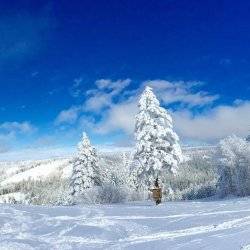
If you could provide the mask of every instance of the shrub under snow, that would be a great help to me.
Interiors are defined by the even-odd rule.
[[[220,158],[218,170],[220,178],[218,184],[218,190],[221,197],[231,194],[242,196],[250,195],[250,144],[245,140],[234,135],[228,137],[220,142],[219,147],[219,158]]]

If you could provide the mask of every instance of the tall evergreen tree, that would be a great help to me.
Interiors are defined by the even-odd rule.
[[[91,146],[90,142],[86,134],[87,133],[83,133],[82,138],[78,145],[78,152],[76,157],[72,160],[73,169],[70,186],[71,186],[71,191],[72,195],[79,195],[83,194],[85,189],[92,187],[95,185],[98,185],[99,181],[98,182],[99,176],[99,170],[97,157],[95,148]]]
[[[182,152],[179,143],[179,139],[177,135],[173,130],[172,119],[168,112],[164,108],[160,107],[160,104],[150,87],[146,87],[140,98],[138,106],[139,108],[139,112],[136,117],[135,133],[136,145],[136,149],[135,158],[140,162],[140,166],[138,169],[138,179],[140,184],[150,186],[157,177],[167,173],[175,173],[177,169],[178,165],[182,158]]]

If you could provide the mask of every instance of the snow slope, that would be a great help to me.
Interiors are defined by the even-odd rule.
[[[69,160],[67,159],[57,159],[59,160],[54,160],[50,162],[46,162],[42,164],[38,164],[38,165],[32,168],[26,170],[22,172],[18,172],[14,174],[10,177],[5,179],[5,180],[0,183],[3,186],[13,183],[17,183],[23,181],[28,181],[29,179],[36,180],[45,179],[50,176],[56,173],[57,170],[58,172],[60,168],[66,168],[69,164]]]
[[[237,199],[217,201],[181,202],[169,202],[156,207],[151,202],[110,205],[95,205],[80,207],[46,207],[19,205],[10,205],[4,204],[0,205],[0,249],[112,249],[191,249],[204,249],[223,250],[250,249],[250,198]]]
[[[43,180],[48,178],[52,176],[60,176],[63,178],[69,178],[72,173],[72,166],[69,161],[73,158],[55,158],[40,160],[36,160],[5,162],[0,162],[0,187],[5,187],[14,184],[31,180]],[[129,164],[133,160],[133,156],[132,152],[128,151],[122,152],[100,152],[100,164],[104,166],[108,172],[109,167],[115,168],[119,168],[124,169],[124,164]]]

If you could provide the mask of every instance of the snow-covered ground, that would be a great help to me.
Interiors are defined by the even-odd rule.
[[[145,249],[204,249],[223,250],[250,249],[250,198],[243,199],[237,199],[214,201],[172,202],[165,203],[157,207],[150,202],[112,205],[92,205],[80,207],[47,207],[20,205],[0,204],[0,249],[47,249]]]

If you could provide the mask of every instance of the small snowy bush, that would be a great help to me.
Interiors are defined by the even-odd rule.
[[[127,201],[129,196],[129,193],[126,187],[116,186],[112,184],[105,184],[101,186],[98,186],[86,189],[84,193],[80,195],[76,196],[73,197],[73,201],[72,204],[106,204],[119,203]]]
[[[26,199],[27,199],[29,203],[37,205],[65,205],[69,204],[70,199],[68,185],[69,185],[68,180],[64,179],[62,179],[59,177],[52,177],[45,180],[35,181],[29,183],[30,187],[32,184],[32,188],[24,189],[24,193],[26,190]]]
[[[99,196],[99,202],[102,203],[118,203],[126,201],[128,197],[128,193],[126,187],[121,187],[123,186],[118,187],[111,184],[104,184],[100,189],[98,196]]]
[[[231,194],[242,196],[250,195],[250,144],[245,140],[234,135],[228,137],[220,142],[219,147],[219,161],[218,172],[220,177],[218,183],[218,192],[221,197]]]
[[[184,191],[181,198],[184,200],[188,200],[201,199],[213,196],[216,194],[216,188],[215,183],[207,184],[205,184],[193,186],[189,188],[190,189]]]

